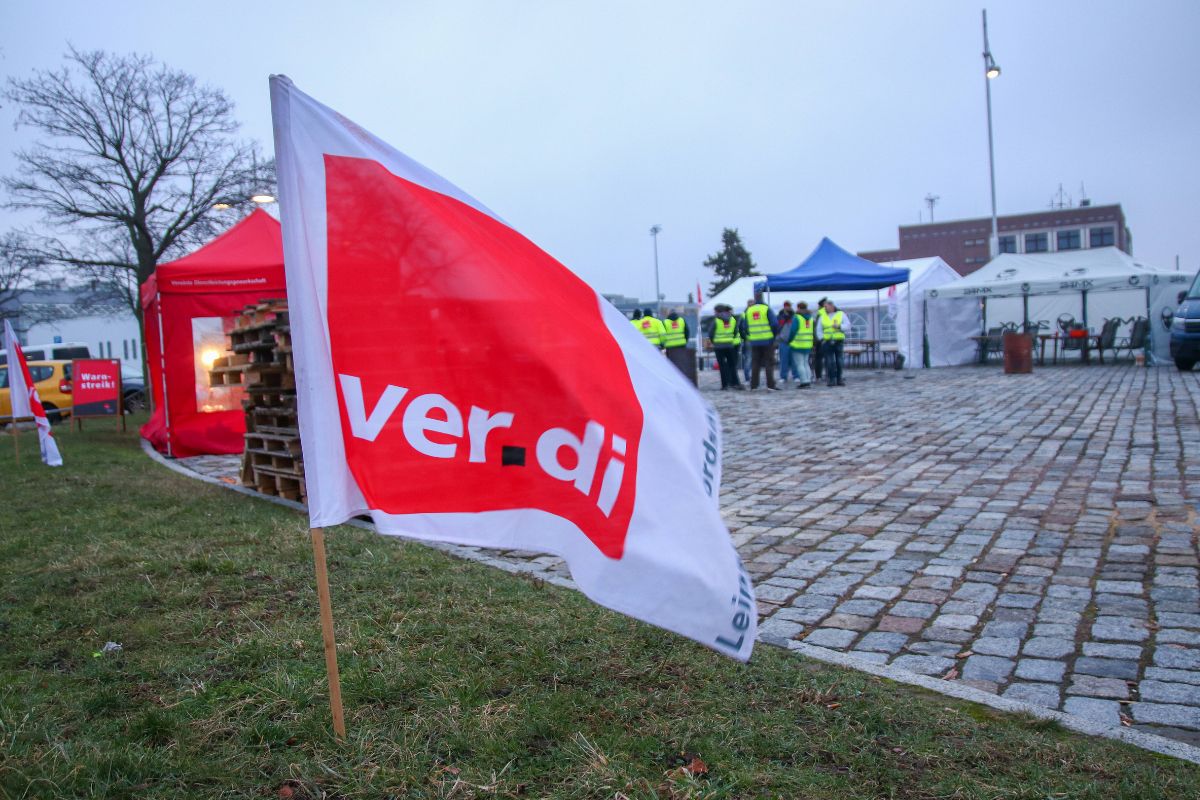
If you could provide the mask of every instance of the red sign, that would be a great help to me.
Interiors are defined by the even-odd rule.
[[[73,417],[98,417],[117,416],[121,413],[121,378],[120,361],[113,359],[82,359],[73,361],[72,376]]]

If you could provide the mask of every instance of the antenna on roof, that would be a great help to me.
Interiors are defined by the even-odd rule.
[[[924,201],[929,208],[930,216],[930,222],[934,222],[934,208],[936,204],[940,199],[940,196],[930,193],[924,198]]]
[[[1080,198],[1079,207],[1089,207],[1091,204],[1091,200],[1087,196],[1085,188],[1083,183],[1081,180],[1080,191]]]
[[[1072,205],[1072,201],[1069,195],[1065,194],[1062,184],[1060,183],[1056,194],[1052,196],[1049,205],[1050,209],[1061,209]]]

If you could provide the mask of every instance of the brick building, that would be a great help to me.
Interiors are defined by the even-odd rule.
[[[1003,253],[1051,252],[1109,246],[1115,246],[1132,256],[1132,237],[1119,204],[1094,206],[1085,201],[1080,206],[1047,211],[998,217],[999,251]],[[902,226],[898,228],[899,249],[859,252],[860,257],[880,263],[898,260],[939,256],[962,275],[969,275],[989,261],[988,241],[991,230],[991,218],[981,218]]]

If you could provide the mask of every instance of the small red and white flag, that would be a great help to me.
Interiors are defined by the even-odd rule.
[[[7,354],[7,369],[13,425],[17,420],[33,418],[38,431],[42,461],[49,466],[62,466],[62,459],[22,349],[10,321],[6,319],[4,323],[4,341]]]
[[[887,296],[888,308],[888,315],[895,321],[898,317],[898,312],[899,308],[897,286],[893,285],[888,288]]]
[[[702,306],[704,301],[701,289],[701,284],[697,281],[696,290],[696,301],[697,305]]]
[[[311,526],[334,525],[368,512],[381,533],[493,548],[533,550],[563,556],[580,590],[600,604],[698,641],[742,661],[749,658],[757,629],[754,591],[719,513],[721,427],[716,412],[609,302],[469,195],[300,91],[285,77],[273,76],[271,90],[282,229]]]

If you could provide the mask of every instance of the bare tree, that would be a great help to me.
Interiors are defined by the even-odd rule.
[[[157,267],[218,232],[226,224],[210,211],[216,202],[242,199],[273,186],[273,164],[260,162],[255,145],[238,139],[232,103],[222,91],[198,84],[195,78],[141,55],[119,56],[101,51],[81,52],[71,48],[60,71],[36,71],[31,79],[9,79],[4,96],[19,107],[18,124],[41,134],[34,146],[18,152],[19,173],[3,181],[9,193],[8,207],[40,211],[54,234],[40,238],[37,248],[45,262],[78,268],[89,281],[100,281],[123,296],[140,323],[142,318],[137,289]]]
[[[0,320],[18,317],[20,309],[19,294],[25,289],[34,271],[42,265],[42,259],[30,249],[24,237],[16,232],[9,232],[0,237]]]

